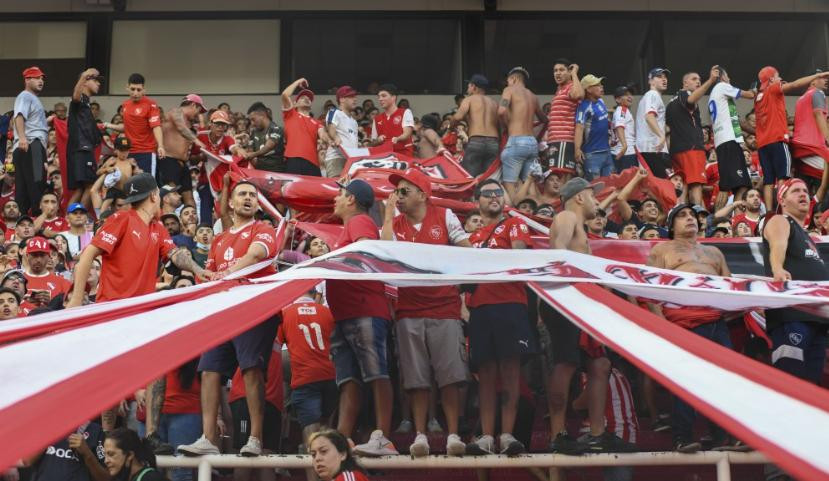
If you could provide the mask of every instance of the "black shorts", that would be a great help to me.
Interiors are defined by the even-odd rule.
[[[751,186],[751,182],[742,148],[736,141],[732,140],[723,143],[716,147],[716,151],[719,177],[719,187],[721,191],[728,192],[734,192],[739,188]]]
[[[575,173],[576,169],[575,150],[574,143],[570,142],[554,142],[548,145],[548,150],[549,154],[548,158],[549,162],[549,169],[566,169]]]
[[[527,308],[525,304],[514,303],[485,305],[470,309],[470,316],[468,329],[470,349],[470,367],[474,372],[480,366],[488,362],[518,358],[537,353],[537,339],[529,321]]]
[[[581,365],[583,359],[579,343],[581,332],[574,324],[546,302],[542,301],[539,309],[541,317],[549,333],[551,344],[551,354],[550,365],[565,363],[571,364],[577,366]]]
[[[669,178],[668,174],[672,167],[672,162],[668,153],[662,152],[642,152],[641,154],[644,160],[652,172],[654,176],[665,179]]]
[[[760,164],[763,171],[763,185],[774,185],[778,180],[790,178],[791,174],[792,161],[788,144],[782,141],[769,144],[760,148],[758,152]]]
[[[95,156],[93,151],[74,151],[72,152],[67,152],[67,185],[70,190],[81,189],[85,186],[93,184],[97,178]]]
[[[146,173],[150,173],[151,175],[156,176],[157,166],[158,163],[156,153],[152,152],[132,153],[131,151],[130,156],[131,158],[135,159],[136,163],[141,170]]]
[[[201,356],[198,366],[198,372],[206,371],[217,372],[228,378],[232,377],[237,367],[244,371],[250,368],[259,367],[266,374],[280,317],[274,316],[227,341],[205,352]]]
[[[234,430],[233,446],[237,450],[241,449],[247,442],[250,435],[250,416],[246,399],[240,398],[230,403],[230,407],[233,418]],[[277,453],[279,446],[279,439],[281,435],[281,411],[270,402],[265,402],[265,415],[264,419],[262,444],[263,448]]]
[[[187,162],[170,157],[166,157],[157,160],[157,173],[156,177],[160,187],[167,185],[175,185],[179,187],[178,192],[192,191],[192,181]]]
[[[294,157],[289,157],[285,159],[286,161],[286,168],[285,172],[291,174],[321,177],[321,172],[320,168],[304,158]]]

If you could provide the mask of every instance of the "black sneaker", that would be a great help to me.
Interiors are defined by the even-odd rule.
[[[172,445],[163,442],[157,433],[158,432],[154,432],[149,434],[146,438],[155,455],[173,455],[175,451]]]
[[[753,450],[752,448],[741,441],[733,438],[728,438],[711,449],[714,451],[719,451],[742,452],[749,452]]]
[[[666,431],[671,429],[671,425],[670,425],[669,421],[661,418],[657,418],[652,424],[650,429],[654,432],[661,432]]]
[[[554,440],[549,445],[549,450],[553,453],[557,453],[571,455],[581,455],[587,450],[587,446],[583,443],[574,438],[565,432],[558,433]]]
[[[674,444],[674,450],[681,453],[693,453],[698,452],[702,448],[702,444],[698,442],[687,440],[677,439]]]
[[[587,451],[593,453],[622,453],[637,452],[638,450],[635,444],[625,441],[613,433],[606,432],[599,436],[595,436],[588,434],[583,439],[587,447]]]

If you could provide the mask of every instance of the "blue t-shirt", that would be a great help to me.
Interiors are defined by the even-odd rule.
[[[583,153],[591,153],[605,151],[609,151],[610,147],[609,143],[610,133],[610,121],[606,107],[602,99],[591,101],[586,99],[581,101],[577,109],[576,116],[576,123],[584,125],[584,140],[582,148]]]

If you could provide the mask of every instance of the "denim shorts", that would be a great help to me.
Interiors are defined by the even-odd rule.
[[[504,149],[501,153],[502,180],[505,182],[515,183],[519,180],[525,180],[529,174],[533,165],[538,159],[538,143],[534,137],[530,136],[510,136]]]
[[[476,136],[471,136],[464,150],[462,165],[467,172],[474,177],[484,173],[491,165],[498,156],[499,140],[497,137]]]
[[[242,371],[252,368],[257,367],[266,372],[273,348],[273,344],[280,319],[279,315],[266,320],[230,340],[211,349],[202,354],[198,366],[198,372],[206,371],[217,372],[228,378],[232,378],[237,367]]]
[[[322,381],[314,382],[296,387],[291,394],[291,403],[295,412],[299,423],[303,428],[312,424],[319,423],[326,423],[333,413],[338,404],[338,392],[336,384],[333,380]]]
[[[585,154],[584,167],[584,176],[586,180],[591,181],[596,178],[600,177],[609,176],[612,172],[614,164],[613,162],[613,158],[609,151],[600,151]]]
[[[335,367],[337,387],[348,381],[365,382],[389,378],[387,356],[387,342],[390,321],[376,317],[360,317],[338,321],[331,335],[330,354]]]

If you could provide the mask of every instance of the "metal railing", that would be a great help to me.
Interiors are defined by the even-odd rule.
[[[369,469],[446,469],[517,468],[555,468],[626,466],[710,465],[716,466],[717,481],[731,481],[731,464],[763,464],[768,462],[767,458],[758,452],[741,453],[708,451],[691,454],[672,452],[613,453],[576,456],[554,454],[533,454],[511,457],[498,455],[453,457],[442,455],[435,455],[415,459],[405,455],[376,458],[359,458],[360,465]],[[311,458],[307,455],[265,455],[257,457],[243,457],[236,455],[227,454],[198,457],[157,456],[158,466],[162,468],[182,467],[198,469],[198,481],[210,481],[212,468],[269,468],[302,469],[311,468]]]

